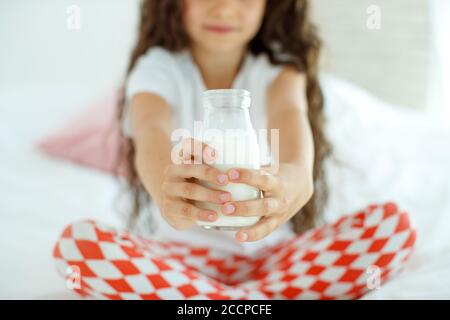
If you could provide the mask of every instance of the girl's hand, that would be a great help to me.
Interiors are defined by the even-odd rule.
[[[175,162],[168,165],[165,170],[162,186],[162,204],[161,213],[164,219],[173,227],[178,230],[189,229],[196,220],[213,221],[217,220],[218,214],[214,211],[199,208],[194,205],[194,201],[200,201],[216,203],[219,205],[231,200],[231,194],[225,191],[211,189],[198,184],[196,181],[201,180],[210,182],[219,186],[225,186],[228,182],[228,178],[226,174],[202,162],[212,162],[217,156],[215,150],[207,145],[197,140],[191,139],[184,139],[175,149]],[[200,164],[194,164],[193,160],[197,160],[195,162]]]
[[[298,165],[289,163],[280,163],[278,174],[273,175],[265,169],[256,170],[239,168],[227,170],[229,181],[235,183],[244,183],[255,187],[263,191],[265,198],[245,201],[234,201],[225,203],[221,208],[223,214],[243,216],[264,216],[254,225],[249,227],[243,228],[236,233],[236,239],[239,241],[254,241],[262,239],[268,235],[281,225],[289,220],[306,204],[313,194],[313,184],[312,173],[308,173]]]

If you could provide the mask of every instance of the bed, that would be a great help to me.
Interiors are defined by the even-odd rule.
[[[331,193],[326,212],[326,219],[332,221],[340,215],[360,208],[371,202],[393,199],[409,212],[419,232],[416,251],[403,272],[389,282],[381,284],[381,288],[368,293],[362,299],[408,299],[413,298],[450,299],[450,153],[450,128],[434,125],[420,114],[387,104],[355,86],[325,73],[321,78],[326,97],[327,133],[335,148],[337,158],[343,159],[347,165],[341,165],[331,160],[326,164]],[[66,288],[64,281],[56,274],[52,259],[52,246],[63,227],[72,221],[87,217],[101,220],[115,226],[120,226],[124,219],[115,210],[115,199],[120,190],[114,177],[98,171],[53,158],[36,150],[34,144],[36,140],[49,133],[80,111],[80,107],[98,95],[88,87],[42,86],[0,88],[0,223],[2,230],[0,234],[0,299],[79,299],[76,295]]]

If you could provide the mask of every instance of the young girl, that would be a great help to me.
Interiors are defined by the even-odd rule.
[[[400,270],[412,252],[416,235],[406,212],[401,211],[391,202],[370,205],[329,225],[317,226],[327,195],[322,163],[332,150],[324,134],[323,100],[317,77],[317,67],[320,45],[316,31],[309,21],[307,0],[145,0],[142,5],[138,40],[131,57],[124,98],[118,110],[126,144],[120,151],[126,160],[129,182],[135,198],[131,221],[132,234],[125,230],[115,230],[92,220],[73,223],[65,229],[53,251],[59,272],[78,281],[75,290],[83,296],[116,299],[328,299],[357,298]],[[201,95],[203,91],[218,88],[248,89],[252,93],[251,120],[255,129],[280,129],[279,171],[265,176],[261,170],[235,168],[222,172],[205,163],[174,164],[171,160],[172,143],[170,137],[174,128],[193,128],[193,121],[202,119]],[[202,229],[195,224],[196,220],[215,221],[219,213],[197,207],[194,201],[212,202],[221,205],[222,214],[263,217],[258,223],[235,232]],[[236,182],[252,185],[263,191],[264,199],[235,202],[229,193],[199,185],[201,180],[220,186]],[[194,139],[183,141],[183,159],[217,159],[217,150]],[[199,153],[188,153],[193,144],[201,144]],[[141,209],[146,206],[151,214],[146,216]]]

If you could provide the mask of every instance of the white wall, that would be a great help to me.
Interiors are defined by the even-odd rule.
[[[95,87],[101,90],[114,86],[121,80],[127,63],[129,52],[133,42],[136,24],[137,0],[0,0],[0,86],[13,85],[46,84],[85,85]],[[66,23],[69,16],[66,11],[67,7],[74,4],[81,8],[81,30],[69,30]]]
[[[450,40],[450,21],[449,17],[450,11],[450,2],[447,0],[431,0],[431,17],[433,22],[432,29],[432,67],[430,71],[430,80],[429,84],[430,92],[428,110],[431,116],[437,120],[450,124]]]
[[[139,0],[0,0],[0,86],[15,85],[44,85],[49,84],[84,85],[104,91],[121,82],[135,36]],[[437,85],[429,85],[431,52],[429,5],[430,1],[417,0],[312,0],[315,14],[325,41],[324,65],[325,69],[362,86],[384,99],[395,104],[424,109],[427,103],[440,106],[427,96]],[[366,26],[367,15],[366,10],[370,4],[379,5],[382,10],[382,28],[378,31],[369,31]],[[81,29],[76,31],[67,29],[67,8],[74,4],[81,8]],[[448,23],[449,19],[441,9],[442,21]],[[448,6],[448,0],[432,0],[444,3]],[[442,58],[438,68],[444,63],[449,62]],[[443,88],[440,93],[450,91]]]
[[[427,102],[430,58],[430,37],[429,2],[425,0],[312,0],[315,18],[318,23],[325,44],[324,68],[342,77],[358,84],[380,97],[395,104],[420,109],[424,109]],[[372,16],[367,13],[367,8],[374,5],[380,9],[380,29],[368,29],[367,20]]]

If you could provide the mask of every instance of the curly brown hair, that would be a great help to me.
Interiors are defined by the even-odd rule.
[[[308,0],[267,0],[266,8],[261,27],[249,44],[248,48],[255,55],[262,53],[267,55],[271,63],[275,65],[291,65],[306,75],[306,93],[308,104],[308,117],[312,131],[314,143],[314,166],[313,170],[314,188],[313,196],[307,203],[291,220],[294,232],[299,234],[315,226],[322,215],[328,194],[323,165],[325,158],[331,154],[332,149],[324,133],[325,119],[323,109],[324,101],[317,77],[319,56],[321,45],[316,28],[311,22],[309,16]],[[174,52],[182,50],[188,47],[188,38],[182,24],[183,0],[143,0],[141,5],[139,31],[137,42],[131,54],[127,72],[127,76],[134,67],[139,57],[153,46],[159,46]],[[127,175],[128,189],[131,193],[133,198],[132,212],[129,216],[129,224],[133,225],[143,207],[149,204],[150,198],[139,178],[134,164],[135,148],[132,139],[122,136],[122,141],[118,155],[118,166],[123,166]],[[123,122],[125,103],[123,91],[118,103],[118,120]]]

